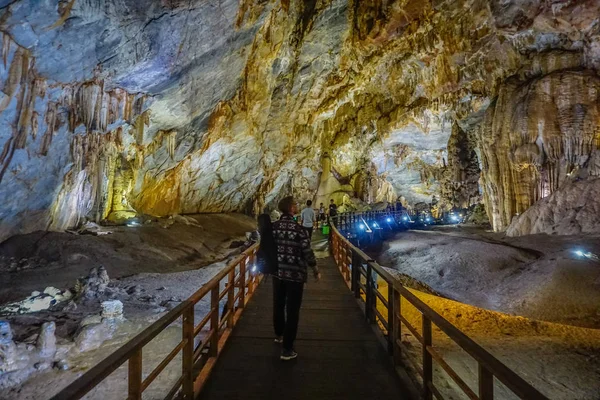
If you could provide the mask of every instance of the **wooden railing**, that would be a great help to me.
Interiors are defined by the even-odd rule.
[[[433,398],[444,399],[434,384],[433,375],[433,364],[434,360],[443,369],[469,399],[490,400],[494,399],[494,377],[520,398],[528,400],[548,399],[544,395],[467,336],[398,282],[393,276],[362,251],[350,243],[338,229],[336,223],[340,228],[349,229],[361,221],[370,221],[385,218],[386,212],[371,212],[362,214],[346,213],[332,218],[331,248],[336,264],[349,287],[362,304],[366,319],[369,323],[377,325],[387,344],[388,351],[391,355],[395,366],[402,366],[402,360],[407,360],[420,376],[422,398],[428,400]],[[432,326],[436,326],[475,360],[478,364],[478,388],[474,391],[444,359],[433,345]],[[421,368],[414,359],[410,357],[401,339],[403,325],[412,334],[421,345]],[[402,297],[422,314],[420,331],[408,321],[402,313],[401,306]],[[377,284],[379,278],[387,283],[387,293],[382,293]],[[399,216],[394,213],[390,213],[391,218]],[[381,312],[378,307],[386,311]]]
[[[215,363],[250,297],[252,296],[260,279],[252,270],[258,246],[255,244],[240,255],[190,297],[140,333],[127,343],[52,398],[52,400],[79,399],[99,384],[124,363],[128,361],[128,396],[123,396],[130,400],[140,400],[144,391],[161,373],[176,356],[181,353],[181,375],[164,399],[180,398],[191,400],[197,396],[205,383]],[[182,339],[149,374],[143,376],[142,372],[144,347],[168,327],[181,318],[182,327]],[[210,310],[196,325],[195,316],[195,304],[210,294]],[[224,303],[226,311],[222,313],[220,305]],[[205,334],[203,329],[207,326],[211,329]]]

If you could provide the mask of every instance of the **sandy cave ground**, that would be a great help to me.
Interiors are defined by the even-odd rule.
[[[187,216],[187,221],[177,217],[173,220],[162,219],[137,227],[118,226],[105,228],[114,233],[101,236],[81,235],[59,232],[40,232],[12,237],[0,244],[0,304],[18,300],[36,290],[42,290],[48,286],[67,288],[73,285],[78,277],[86,275],[92,267],[105,266],[111,280],[142,273],[163,273],[193,270],[221,260],[232,251],[231,245],[233,241],[245,240],[245,233],[257,229],[254,219],[241,214],[203,214]]]
[[[600,251],[600,241],[595,236],[559,236],[535,235],[513,238],[472,226],[445,226],[399,233],[385,243],[376,260],[406,284],[438,294],[444,297],[414,291],[421,299],[514,371],[551,399],[570,400],[600,400],[600,290],[600,263],[591,259],[579,257],[573,252],[578,248],[598,255]],[[434,328],[434,347],[473,390],[477,388],[477,363],[444,334]],[[464,398],[458,386],[436,364],[434,373],[436,385],[447,399]],[[420,364],[421,345],[404,329],[402,337],[408,354]],[[402,306],[406,318],[418,327],[421,320],[418,312],[407,303]],[[496,380],[495,393],[499,399],[517,399],[515,395]],[[382,288],[384,296],[388,289]]]
[[[137,227],[108,227],[112,234],[100,236],[74,234],[55,232],[41,232],[13,237],[0,244],[0,305],[22,300],[35,291],[41,291],[50,286],[64,290],[74,287],[78,278],[86,276],[92,267],[104,266],[110,278],[109,291],[103,298],[78,304],[76,309],[67,312],[61,309],[16,315],[3,315],[0,311],[0,317],[9,319],[17,342],[35,333],[43,321],[56,321],[58,337],[69,338],[74,334],[80,321],[87,315],[99,312],[101,300],[115,298],[124,302],[124,314],[127,319],[140,320],[142,324],[149,324],[155,316],[188,297],[222,268],[229,259],[237,255],[243,248],[238,246],[246,239],[246,233],[255,229],[255,223],[252,218],[239,214],[206,214],[186,217],[187,222],[182,219],[157,221]],[[20,270],[14,270],[15,262],[20,266]]]
[[[58,287],[69,287],[77,276],[84,275],[94,264],[90,259],[101,260],[112,279],[110,286],[124,293],[137,286],[140,291],[124,297],[126,320],[115,336],[97,349],[68,358],[72,369],[62,372],[51,370],[36,375],[20,387],[0,392],[0,399],[35,399],[50,386],[56,392],[121,345],[130,337],[162,314],[169,299],[183,300],[219,271],[236,251],[230,248],[232,241],[241,240],[255,225],[251,218],[235,215],[206,215],[195,217],[199,226],[176,222],[164,229],[159,222],[136,228],[115,228],[113,235],[101,236],[75,235],[54,233],[16,237],[0,245],[5,257],[25,254],[28,245],[32,260],[48,257],[37,269],[45,274],[37,276],[34,268],[0,274],[3,280],[27,272],[21,284],[4,291],[5,296],[17,297],[52,283]],[[411,275],[444,296],[485,308],[533,317],[543,315],[549,320],[587,326],[595,325],[594,301],[576,303],[588,292],[592,293],[597,277],[594,262],[573,257],[572,248],[577,245],[595,253],[596,238],[552,237],[530,237],[505,239],[500,235],[466,227],[438,227],[428,231],[411,231],[398,234],[387,243],[378,261],[390,267],[396,259],[395,270]],[[501,314],[427,295],[421,295],[435,309],[537,387],[543,387],[551,399],[593,399],[599,387],[591,383],[599,378],[598,357],[600,331],[535,321]],[[17,338],[27,338],[43,320],[55,320],[60,344],[73,334],[79,320],[94,310],[81,306],[73,313],[44,312],[13,317],[11,321]],[[447,360],[471,384],[475,384],[476,370],[470,358],[441,336],[436,335],[436,344]],[[176,325],[169,329],[145,351],[145,365],[154,366],[180,336],[180,328]],[[89,398],[115,398],[125,390],[126,368],[120,368],[107,383],[96,388]],[[581,291],[560,307],[570,313],[566,315],[556,305],[549,309],[543,304],[554,301],[545,293],[560,283],[565,291],[575,286]],[[177,375],[176,361],[148,395],[163,393]],[[455,386],[436,369],[440,385],[451,398],[457,393]],[[418,359],[418,346],[404,333],[403,340]],[[206,313],[208,304],[198,304],[197,318]],[[511,398],[507,391],[498,387],[500,398]],[[64,245],[59,251],[54,250],[53,243]]]
[[[14,387],[0,390],[0,399],[38,399],[41,393],[52,395],[120,346],[171,308],[188,297],[226,266],[227,262],[241,252],[247,233],[257,228],[254,219],[240,214],[205,214],[156,220],[138,227],[105,227],[113,234],[99,236],[52,232],[41,232],[13,237],[0,244],[0,305],[24,299],[33,291],[42,291],[45,287],[52,286],[62,289],[73,288],[77,279],[87,275],[91,268],[104,265],[111,279],[106,293],[99,298],[87,301],[78,301],[75,309],[63,309],[63,303],[48,310],[18,315],[0,314],[0,319],[9,319],[16,342],[34,343],[41,324],[53,320],[56,325],[56,335],[59,348],[71,349],[73,340],[80,328],[80,324],[86,317],[99,313],[101,301],[115,298],[123,302],[125,319],[99,348],[79,353],[70,350],[66,359],[70,367],[67,371],[48,370],[38,371],[25,382]],[[167,349],[181,337],[180,327],[176,324],[167,330],[146,349],[144,359],[147,367],[157,364]],[[126,389],[123,385],[126,369],[121,368],[107,384],[95,389],[92,398],[115,398]],[[162,393],[176,375],[176,362],[148,393]],[[209,304],[205,299],[196,306],[196,319],[200,319],[208,312]]]
[[[383,265],[394,269],[423,283],[442,296],[464,303],[487,309],[530,318],[591,328],[600,328],[600,261],[576,256],[575,249],[582,249],[596,255],[600,254],[600,238],[596,236],[551,236],[543,234],[511,238],[475,227],[463,226],[448,227],[434,227],[427,231],[411,231],[399,233],[386,243],[376,259]]]

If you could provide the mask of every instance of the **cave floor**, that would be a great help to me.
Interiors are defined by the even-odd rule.
[[[575,254],[576,248],[600,255],[600,242],[596,236],[559,236],[537,235],[512,238],[477,227],[464,226],[437,226],[424,230],[413,230],[396,234],[379,249],[377,259],[408,286],[430,293],[414,292],[425,302],[551,399],[597,400],[600,392],[600,270],[600,262]],[[473,389],[477,384],[477,363],[443,334],[435,330],[434,345],[447,361]],[[459,391],[453,381],[440,369],[436,368],[435,375],[444,395],[453,398]],[[421,347],[405,329],[403,339],[413,357],[419,360]],[[496,381],[495,395],[503,400],[517,398]],[[418,324],[421,316],[411,307],[403,307],[406,318]],[[384,296],[388,289],[382,288]]]
[[[419,294],[432,307],[553,399],[596,399],[600,389],[600,330],[573,326],[567,324],[595,327],[593,311],[600,303],[581,303],[579,292],[588,294],[598,283],[598,263],[573,257],[575,244],[597,255],[600,251],[595,237],[558,237],[538,236],[511,238],[477,228],[476,227],[436,227],[427,231],[411,231],[399,233],[384,245],[378,260],[398,273],[410,274],[446,298]],[[187,297],[219,271],[237,250],[229,248],[232,241],[240,238],[255,226],[252,219],[239,216],[209,215],[196,217],[201,227],[177,222],[166,229],[159,224],[132,228],[113,228],[113,235],[99,236],[59,234],[29,235],[14,238],[0,245],[0,254],[16,258],[29,254],[28,261],[55,254],[47,264],[29,270],[0,273],[1,280],[13,273],[12,292],[3,284],[2,290],[14,297],[52,284],[60,288],[71,287],[76,277],[83,275],[100,260],[112,279],[110,286],[124,303],[126,321],[113,336],[97,349],[67,357],[72,368],[67,371],[49,370],[38,374],[21,386],[0,392],[0,399],[36,399],[49,387],[60,388],[115,349],[162,314],[169,306]],[[73,312],[42,312],[9,317],[18,342],[30,340],[43,321],[55,320],[59,345],[67,352],[79,323],[85,316],[98,311],[98,304],[92,306],[81,305]],[[438,333],[435,342],[448,361],[469,382],[475,382],[477,367],[467,355]],[[180,336],[179,328],[175,326],[164,334],[148,352],[150,365]],[[90,398],[108,398],[125,384],[121,378],[126,370],[118,371],[108,387],[99,388]],[[559,323],[543,322],[496,312],[489,309],[535,318],[535,312]],[[453,384],[439,371],[440,384],[448,395],[454,392]],[[312,243],[320,258],[327,255],[327,242]],[[45,273],[49,280],[35,276],[36,269]],[[511,398],[506,392],[499,389],[499,398]],[[411,347],[413,339],[406,334],[404,340]],[[175,370],[165,375],[167,381],[174,376]],[[128,294],[132,287],[139,287],[139,292]],[[408,351],[418,355],[417,345]],[[557,290],[569,291],[560,296]],[[199,315],[206,311],[200,307]],[[461,304],[448,297],[468,304]]]
[[[435,293],[447,298],[491,310],[547,321],[592,328],[600,328],[600,262],[593,258],[600,253],[600,241],[598,236],[552,236],[543,234],[518,237],[509,237],[473,226],[436,226],[425,230],[414,230],[398,233],[384,243],[376,257],[381,264],[413,278]],[[591,253],[589,257],[581,257],[574,252],[579,249]]]
[[[12,237],[0,244],[0,304],[20,300],[35,290],[42,291],[47,287],[68,288],[74,286],[77,278],[87,275],[92,267],[105,266],[111,280],[143,273],[170,273],[197,269],[223,259],[234,250],[231,246],[233,241],[245,240],[245,233],[256,229],[254,219],[240,214],[202,214],[170,219],[159,219],[136,227],[118,226],[101,228],[113,233],[99,236],[88,234],[75,234],[63,232],[40,232]]]

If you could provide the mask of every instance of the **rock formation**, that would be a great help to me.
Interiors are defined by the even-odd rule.
[[[43,324],[37,338],[36,346],[32,346],[25,343],[16,343],[13,339],[12,330],[8,321],[0,321],[0,390],[19,385],[29,378],[34,373],[48,369],[53,365],[53,359],[57,352],[54,322],[47,322]]]
[[[599,132],[598,94],[600,59],[599,2],[595,0],[571,1],[464,0],[442,1],[386,0],[220,0],[216,1],[130,0],[96,2],[83,0],[32,2],[24,0],[0,1],[0,31],[2,35],[0,71],[0,184],[0,238],[40,229],[64,230],[88,221],[123,221],[142,213],[159,216],[200,212],[244,211],[252,214],[271,207],[286,193],[319,201],[332,197],[357,205],[403,197],[410,203],[429,202],[434,193],[450,206],[464,206],[480,195],[475,186],[479,166],[484,203],[495,230],[506,229],[513,217],[558,189],[570,173],[585,177],[597,175]],[[330,170],[323,169],[326,152]]]
[[[510,223],[513,216],[522,213],[538,200],[552,194],[571,176],[579,176],[583,178],[600,174],[598,160],[600,144],[600,77],[590,71],[559,70],[540,77],[528,80],[524,83],[516,79],[506,83],[501,89],[495,104],[489,108],[479,130],[479,139],[484,172],[482,176],[489,216],[496,229],[505,229]],[[572,64],[572,56],[566,55],[548,61],[556,69],[569,68]],[[560,64],[566,59],[567,65]]]
[[[600,224],[600,204],[597,200],[600,196],[600,177],[591,180],[571,181],[566,182],[551,195],[539,201],[526,211],[514,219],[506,232],[508,236],[518,236],[541,233],[566,235],[598,233]]]
[[[87,277],[78,279],[75,290],[78,296],[84,299],[92,299],[98,297],[104,293],[110,281],[110,279],[106,270],[103,266],[97,268],[95,267],[91,269]]]

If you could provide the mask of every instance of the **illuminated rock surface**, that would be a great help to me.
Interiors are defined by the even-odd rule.
[[[254,213],[273,209],[279,199],[288,194],[326,204],[333,199],[346,210],[380,207],[401,197],[405,205],[427,207],[435,195],[439,211],[475,207],[471,221],[484,222],[486,213],[493,228],[514,237],[542,233],[566,235],[551,239],[536,236],[506,239],[509,249],[483,238],[449,238],[421,233],[389,253],[389,263],[455,300],[529,317],[596,328],[598,324],[597,275],[590,259],[572,259],[571,247],[583,245],[596,258],[595,235],[600,233],[599,185],[600,165],[600,0],[537,0],[146,0],[0,0],[0,302],[16,306],[10,324],[0,321],[0,388],[12,388],[7,398],[35,399],[50,386],[58,390],[55,372],[44,369],[76,367],[62,375],[62,386],[76,377],[82,364],[91,366],[153,318],[178,303],[223,267],[223,261],[240,251],[229,247],[255,226],[251,217],[196,213]],[[583,381],[594,381],[597,362],[575,381],[573,375],[597,346],[582,339],[556,353],[578,359],[558,369],[553,345],[534,364],[520,363],[521,346],[498,344],[528,374],[553,381],[552,398],[596,398],[598,391]],[[100,302],[122,299],[125,319],[116,328],[102,323]],[[551,243],[534,259],[518,245]],[[72,300],[65,290],[93,268],[94,274],[78,283]],[[37,313],[28,314],[22,304],[43,305]],[[65,315],[40,329],[53,312]],[[52,286],[61,293],[31,293]],[[532,350],[545,340],[530,339]],[[181,338],[171,332],[164,343]],[[547,379],[544,368],[557,372]],[[34,372],[28,386],[19,386]]]
[[[235,211],[258,212],[289,192],[302,197],[335,198],[357,207],[402,196],[410,203],[429,202],[433,193],[441,197],[443,207],[467,206],[478,201],[476,164],[480,165],[483,196],[494,230],[506,230],[513,216],[558,189],[568,174],[597,175],[600,44],[599,1],[504,1],[462,0],[439,2],[405,0],[360,2],[355,0],[268,1],[236,0],[204,1],[55,1],[39,2],[18,0],[0,2],[2,44],[0,73],[0,195],[0,238],[41,229],[63,230],[83,223],[85,219],[123,221],[142,213],[160,216],[182,213]],[[331,156],[332,178],[327,187],[319,188],[325,152]]]

